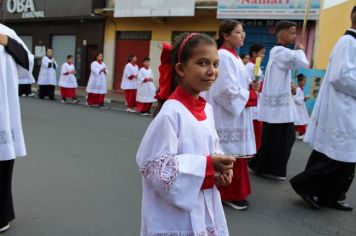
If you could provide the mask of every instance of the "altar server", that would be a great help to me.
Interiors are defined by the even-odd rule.
[[[156,101],[155,97],[156,93],[156,89],[154,83],[154,76],[152,71],[150,67],[150,58],[147,57],[143,59],[143,67],[139,70],[138,75],[138,81],[139,85],[138,86],[136,104],[137,102],[137,112],[138,112],[143,115],[148,115],[150,114],[150,110],[152,106],[152,103]]]
[[[263,83],[263,88],[258,101],[259,112],[258,114],[259,120],[263,121],[262,141],[261,146],[256,156],[249,162],[249,166],[252,171],[261,176],[278,180],[285,180],[287,175],[287,165],[295,139],[294,120],[294,106],[291,93],[291,69],[306,68],[310,65],[305,54],[303,45],[297,42],[296,50],[286,47],[289,45],[295,43],[297,35],[296,32],[296,23],[288,21],[281,21],[276,24],[276,32],[278,44],[271,49],[269,58]]]
[[[10,228],[9,222],[15,218],[12,194],[12,178],[15,158],[26,156],[26,151],[21,121],[21,117],[18,93],[18,81],[19,69],[24,76],[30,76],[33,66],[33,56],[29,51],[23,42],[13,30],[0,23],[0,111],[0,234]]]
[[[43,57],[41,62],[41,66],[38,79],[39,91],[38,95],[40,99],[45,99],[43,98],[47,97],[52,100],[55,100],[55,87],[57,83],[56,74],[57,65],[56,61],[53,57],[53,53],[51,48],[48,48],[46,52],[46,56]]]
[[[128,112],[136,112],[135,107],[136,109],[136,102],[138,83],[138,79],[137,79],[139,68],[136,63],[137,59],[136,55],[133,54],[129,56],[129,61],[126,65],[124,69],[122,81],[121,85],[121,89],[123,89],[124,90],[127,109],[125,110]]]
[[[297,139],[298,139],[302,140],[306,131],[307,125],[309,121],[309,116],[306,105],[306,101],[308,100],[309,96],[305,96],[304,91],[304,86],[306,82],[306,78],[304,74],[298,74],[297,77],[298,82],[298,86],[296,89],[296,93],[293,97],[295,107],[296,111],[296,115],[294,123],[295,125],[296,135]]]
[[[312,145],[313,149],[305,170],[291,179],[292,186],[305,202],[309,204],[312,208],[317,209],[324,206],[346,211],[350,211],[354,208],[349,204],[345,203],[346,194],[349,189],[355,174],[356,152],[356,124],[355,120],[356,114],[356,5],[351,12],[352,27],[337,42],[331,54],[324,79],[315,104],[304,140]]]
[[[62,99],[62,103],[63,103],[67,102],[66,98],[71,98],[73,103],[77,103],[80,101],[77,99],[76,92],[76,88],[78,87],[77,83],[77,79],[75,76],[76,73],[74,64],[73,63],[73,58],[72,54],[67,56],[67,61],[62,65],[60,78],[59,83]]]

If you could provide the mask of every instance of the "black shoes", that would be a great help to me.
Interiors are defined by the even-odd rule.
[[[301,197],[304,201],[305,202],[309,205],[312,209],[317,210],[321,208],[319,204],[318,204],[314,198],[314,196],[305,194],[302,194],[300,195]]]
[[[0,223],[0,234],[6,231],[10,228],[10,226],[8,222],[4,223]]]
[[[338,201],[334,203],[327,203],[319,201],[318,200],[318,204],[322,205],[323,206],[332,208],[343,211],[352,211],[353,209],[353,207],[351,205],[341,201]]]

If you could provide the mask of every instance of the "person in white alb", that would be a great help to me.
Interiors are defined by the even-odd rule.
[[[40,99],[45,99],[43,98],[47,97],[52,100],[55,100],[55,87],[57,83],[56,73],[57,65],[56,61],[53,57],[53,53],[51,48],[48,48],[46,52],[46,56],[43,57],[41,62],[41,66],[37,82],[39,86],[39,91],[38,95]]]
[[[91,71],[88,83],[86,88],[87,94],[88,92],[87,99],[87,105],[90,106],[98,106],[101,108],[107,108],[104,103],[105,99],[105,96],[107,92],[107,83],[106,79],[108,71],[106,65],[103,61],[103,54],[98,52],[95,56],[95,60],[91,63]]]
[[[306,82],[306,78],[304,74],[298,74],[297,77],[298,82],[298,86],[296,89],[295,96],[294,94],[293,99],[296,111],[296,115],[294,124],[295,124],[296,135],[297,139],[298,139],[302,140],[306,131],[307,125],[309,121],[309,116],[305,102],[308,100],[309,96],[305,96],[304,93],[304,86]]]
[[[292,98],[291,89],[291,69],[305,68],[309,67],[309,63],[306,57],[302,43],[296,43],[296,50],[288,48],[287,46],[296,42],[297,34],[296,23],[288,21],[281,21],[276,24],[276,32],[278,44],[271,49],[263,83],[263,87],[258,100],[258,119],[263,122],[262,140],[261,147],[253,159],[249,162],[249,166],[252,171],[259,176],[281,180],[286,180],[287,174],[287,165],[295,139],[294,118],[294,112],[295,110]]]
[[[14,164],[16,158],[26,156],[26,149],[22,127],[20,107],[18,95],[18,89],[19,69],[23,76],[30,77],[31,75],[34,62],[34,57],[27,48],[24,43],[13,30],[0,23],[0,111],[0,234],[11,228],[9,222],[15,218],[12,194],[12,179]]]
[[[19,96],[24,96],[31,97],[35,95],[32,92],[32,87],[31,85],[35,83],[35,80],[32,74],[33,73],[27,73],[29,72],[22,68],[18,70],[19,82]]]
[[[123,72],[123,76],[121,85],[121,89],[123,89],[125,94],[126,107],[127,107],[126,111],[131,112],[136,112],[135,107],[136,109],[136,99],[137,95],[138,81],[137,77],[138,75],[139,69],[136,63],[137,59],[136,55],[132,54],[129,57],[129,61],[126,65]]]
[[[161,77],[166,83],[160,83],[161,87],[160,92],[157,96],[161,105],[157,115],[149,126],[141,142],[136,158],[142,177],[143,192],[142,199],[142,205],[141,236],[166,235],[211,235],[228,236],[229,234],[220,196],[216,186],[230,184],[232,176],[233,158],[222,154],[219,145],[219,139],[215,129],[212,107],[200,96],[200,92],[208,90],[217,78],[218,70],[218,58],[216,45],[214,40],[206,34],[190,33],[185,33],[177,38],[173,48],[169,49],[165,45],[161,54],[169,54],[173,59],[168,61],[161,61],[170,65],[161,67]],[[166,76],[171,75],[168,81]]]
[[[59,81],[60,90],[62,99],[62,103],[66,103],[67,102],[66,98],[71,98],[73,103],[76,104],[79,102],[76,95],[76,88],[78,87],[77,82],[75,75],[76,74],[75,67],[73,63],[73,58],[72,54],[67,56],[67,60],[62,66],[61,71],[61,75]]]
[[[355,174],[356,152],[356,52],[356,6],[354,6],[351,13],[352,28],[346,31],[345,35],[338,40],[331,54],[324,79],[315,104],[304,140],[306,142],[310,143],[313,149],[306,166],[305,170],[291,179],[291,184],[296,193],[300,195],[302,199],[314,209],[318,209],[324,206],[346,211],[350,211],[354,208],[349,204],[345,203],[346,194],[352,183]]]
[[[150,67],[150,58],[146,57],[143,60],[143,67],[139,70],[137,78],[138,80],[137,99],[136,97],[137,108],[137,112],[138,112],[143,115],[148,115],[150,114],[150,110],[152,106],[152,103],[156,101],[155,97],[156,93],[156,89],[154,83],[154,76],[152,71]]]

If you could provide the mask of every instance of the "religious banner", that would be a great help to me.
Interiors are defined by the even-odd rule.
[[[307,0],[218,0],[217,18],[222,19],[226,18],[231,19],[231,18],[240,19],[278,19],[299,20],[303,20],[307,2]],[[311,0],[309,15],[309,20],[316,20],[319,18],[320,6],[320,0]]]

